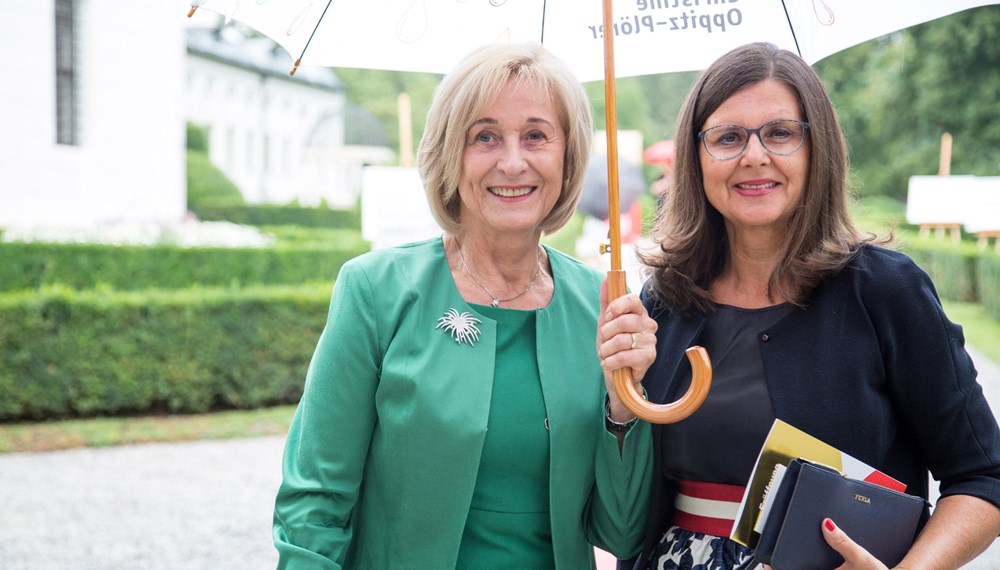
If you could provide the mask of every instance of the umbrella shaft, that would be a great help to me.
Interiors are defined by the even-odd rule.
[[[611,271],[617,271],[622,269],[621,253],[619,187],[616,102],[614,58],[614,37],[612,21],[612,0],[603,0],[605,84],[605,110],[607,145],[608,179],[608,204]]]

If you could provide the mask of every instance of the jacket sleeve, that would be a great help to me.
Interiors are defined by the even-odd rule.
[[[897,264],[896,279],[882,281],[878,302],[869,304],[869,310],[875,314],[879,334],[883,340],[883,356],[894,399],[899,403],[899,412],[916,435],[931,472],[939,481],[941,496],[957,494],[977,496],[1000,507],[1000,429],[976,378],[977,374],[971,359],[964,347],[964,338],[961,327],[951,322],[944,313],[931,279],[910,260]]]
[[[595,455],[595,486],[591,496],[588,511],[588,541],[620,558],[629,558],[640,551],[645,535],[653,464],[652,457],[651,425],[644,421],[638,421],[626,435],[620,450],[617,436],[606,431],[603,412],[600,417],[598,440]],[[602,395],[602,413],[604,408]]]
[[[340,569],[352,537],[351,516],[358,497],[367,454],[376,421],[375,400],[381,354],[371,286],[360,264],[350,262],[342,268],[334,288],[327,322],[309,366],[303,394],[291,423],[282,460],[283,478],[276,497],[273,524],[273,541],[279,553],[278,569]]]

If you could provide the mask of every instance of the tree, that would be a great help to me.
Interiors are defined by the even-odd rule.
[[[618,128],[622,130],[638,130],[642,132],[644,148],[660,140],[674,138],[678,112],[698,75],[696,72],[682,72],[622,78],[616,80],[616,105]],[[591,100],[596,129],[605,129],[605,101],[603,80],[584,84]],[[645,166],[647,178],[651,180],[659,175],[658,168]]]
[[[912,33],[911,48],[903,70],[914,94],[914,107],[918,115],[924,118],[919,125],[929,137],[940,136],[940,132],[951,132],[954,138],[953,172],[984,175],[997,173],[1000,168],[1000,124],[997,120],[997,95],[1000,91],[1000,7],[994,6],[963,12],[930,25],[915,28]]]
[[[186,148],[187,208],[192,211],[196,211],[203,206],[226,206],[244,204],[244,199],[239,189],[219,168],[212,164],[208,157],[208,133],[205,127],[188,122],[186,126]]]
[[[426,73],[415,73],[349,68],[333,68],[339,79],[345,84],[348,101],[368,111],[378,119],[385,137],[393,148],[399,149],[399,130],[400,120],[397,99],[399,94],[404,92],[410,95],[414,144],[419,140],[423,132],[426,116],[434,90],[441,79],[441,75]],[[378,140],[378,135],[368,138]]]
[[[815,67],[827,85],[840,115],[851,152],[857,186],[863,195],[886,195],[900,199],[905,198],[909,176],[937,174],[941,134],[950,132],[954,138],[951,172],[955,174],[995,175],[1000,169],[1000,124],[995,119],[997,112],[996,93],[1000,93],[1000,8],[991,6],[966,11],[905,30],[852,48],[821,61]]]

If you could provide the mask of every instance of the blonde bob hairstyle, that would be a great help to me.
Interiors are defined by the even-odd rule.
[[[581,84],[564,63],[539,44],[534,43],[491,44],[478,49],[463,59],[452,72],[445,77],[435,91],[418,151],[417,164],[432,214],[445,233],[457,233],[461,230],[459,184],[468,129],[495,100],[509,81],[541,87],[550,95],[565,133],[565,151],[562,188],[559,197],[550,212],[541,223],[541,230],[547,234],[557,230],[570,220],[580,198],[593,135],[593,121],[589,101]]]

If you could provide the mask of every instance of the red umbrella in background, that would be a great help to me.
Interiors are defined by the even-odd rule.
[[[643,154],[643,159],[644,163],[661,167],[662,172],[660,176],[650,184],[650,191],[657,199],[658,203],[662,204],[663,198],[665,194],[672,184],[672,178],[674,162],[675,146],[673,140],[662,140],[653,144],[646,149]]]
[[[675,147],[673,140],[661,140],[649,146],[643,153],[643,161],[647,164],[665,166],[673,166]]]

